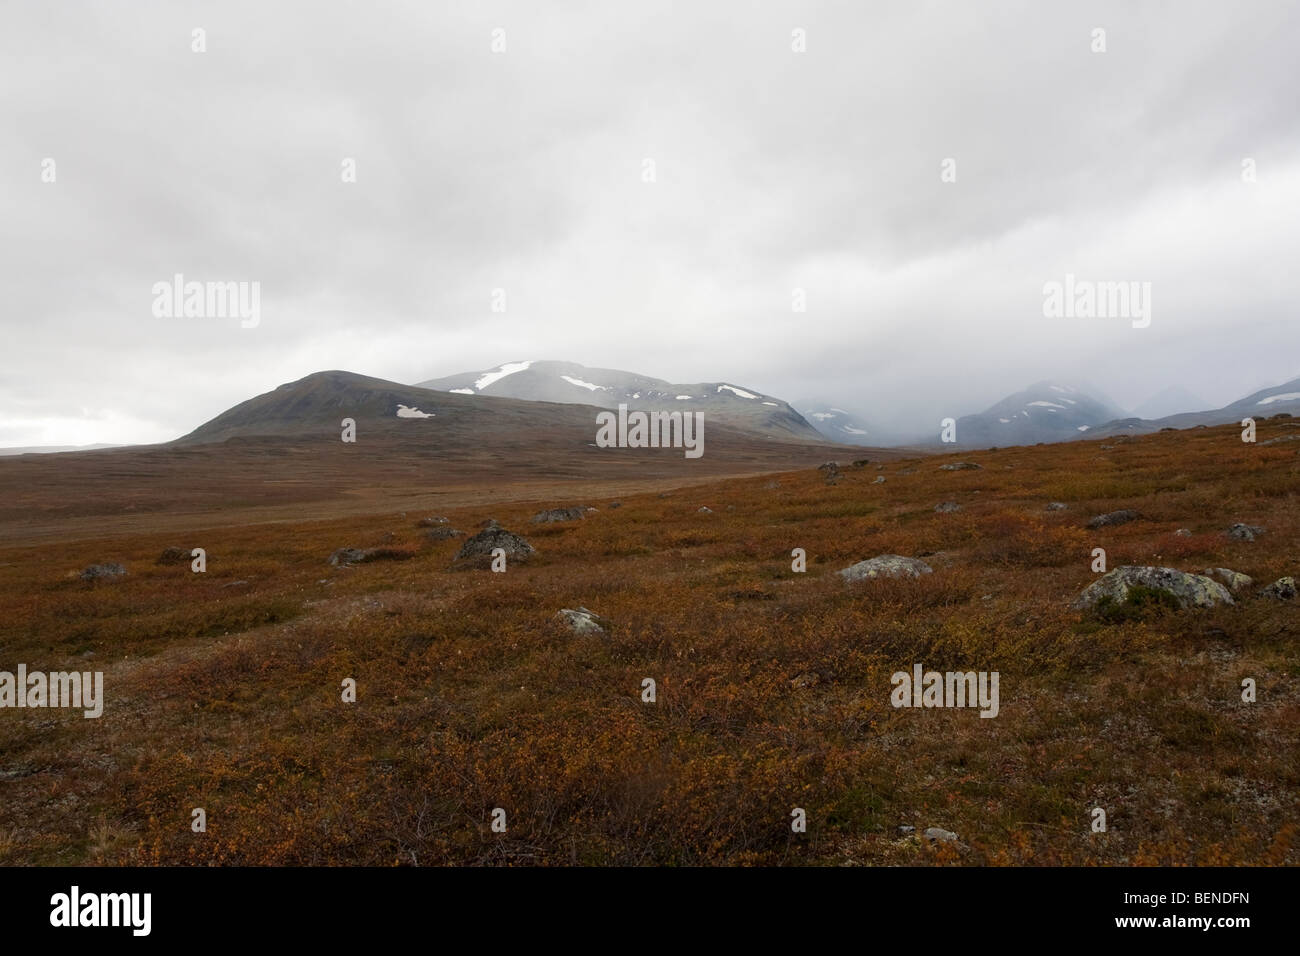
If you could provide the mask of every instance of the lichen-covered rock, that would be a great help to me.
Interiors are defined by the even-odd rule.
[[[1231,591],[1236,592],[1249,587],[1254,583],[1252,578],[1244,574],[1225,568],[1207,568],[1204,573],[1226,585]]]
[[[1062,511],[1068,509],[1068,504],[1061,502],[1049,502],[1045,509],[1048,511]]]
[[[929,827],[924,831],[924,835],[927,840],[938,842],[956,842],[958,839],[957,833],[937,827]]]
[[[952,513],[962,510],[960,505],[956,502],[950,501],[939,503],[934,507],[934,511],[940,513]]]
[[[1266,529],[1242,523],[1236,523],[1229,528],[1226,532],[1227,536],[1235,540],[1239,540],[1251,542],[1256,540],[1257,536],[1266,533]]]
[[[950,471],[965,470],[977,470],[982,469],[981,465],[971,462],[964,462],[949,463],[940,466],[940,470]]]
[[[1163,592],[1172,596],[1181,608],[1204,607],[1235,603],[1229,591],[1221,584],[1211,578],[1167,568],[1144,566],[1124,566],[1115,569],[1090,585],[1071,605],[1076,610],[1092,608],[1106,597],[1118,604],[1126,601],[1132,588],[1137,587]]]
[[[1261,590],[1259,595],[1277,600],[1294,600],[1297,594],[1296,584],[1293,577],[1287,576],[1279,579]]]
[[[439,541],[462,537],[467,533],[460,530],[445,525],[431,528],[426,534],[427,539],[431,541]]]
[[[115,578],[127,575],[126,569],[119,563],[108,562],[99,564],[90,565],[80,572],[80,579],[89,581]]]
[[[605,635],[610,625],[609,622],[584,607],[576,609],[561,609],[555,616],[560,619],[577,635]]]
[[[924,562],[917,559],[893,554],[884,554],[857,563],[838,572],[846,581],[853,582],[884,577],[889,578],[917,578],[924,574],[932,573],[932,568]]]
[[[468,539],[458,552],[453,560],[458,561],[479,558],[490,558],[494,549],[501,548],[508,558],[523,559],[536,553],[536,549],[524,538],[501,527],[493,521],[493,524]]]
[[[1124,509],[1095,516],[1087,522],[1087,527],[1091,529],[1122,524],[1132,521],[1139,517],[1138,512],[1128,509]]]
[[[531,519],[533,523],[548,523],[572,521],[584,519],[588,509],[581,507],[572,507],[570,508],[560,508],[545,510],[535,515]]]
[[[328,563],[332,566],[338,566],[359,563],[364,560],[365,554],[364,550],[348,547],[338,549],[329,556]]]
[[[171,565],[189,563],[192,558],[192,549],[177,547],[166,547],[157,559],[156,564],[163,565]]]
[[[361,563],[384,560],[405,560],[414,556],[414,552],[409,550],[393,548],[380,547],[365,549],[349,548],[337,549],[329,558],[329,564],[333,566],[348,566]]]

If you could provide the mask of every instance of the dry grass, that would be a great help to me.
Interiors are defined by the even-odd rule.
[[[1109,623],[1068,610],[1068,602],[1092,579],[1090,549],[1106,547],[1110,562],[1234,568],[1265,582],[1300,571],[1295,450],[1243,446],[1234,427],[1158,434],[1101,450],[1098,441],[963,454],[983,470],[941,472],[942,457],[846,469],[836,486],[811,469],[771,479],[750,477],[622,498],[614,510],[597,483],[571,498],[434,509],[471,534],[489,516],[529,538],[540,553],[503,574],[449,570],[460,541],[428,542],[414,512],[37,544],[0,551],[0,668],[104,670],[107,701],[101,720],[50,710],[0,710],[0,862],[50,864],[1233,864],[1298,862],[1300,677],[1296,607],[1254,598],[1209,612],[1152,611]],[[999,670],[1002,712],[891,709],[889,675],[920,661],[928,669]],[[883,552],[925,556],[936,572],[920,580],[844,585],[835,570]],[[615,622],[608,638],[574,636],[553,618],[558,608],[582,605]],[[325,559],[340,546],[416,551],[411,559],[332,569]],[[585,521],[539,527],[527,521],[541,506],[598,506]],[[956,830],[961,845],[932,848],[897,834],[899,824]],[[208,573],[154,562],[171,545],[208,549]],[[74,573],[94,561],[121,561],[127,578],[90,585]],[[1094,532],[1082,527],[1092,513],[1134,507],[1143,519]],[[1231,542],[1218,532],[1239,520],[1269,528],[1257,543]],[[1106,808],[1109,832],[1090,833],[1091,809]],[[807,808],[808,833],[790,832],[793,807]],[[507,809],[508,832],[490,832],[492,808]],[[341,703],[340,682],[356,678],[359,702]],[[206,808],[208,833],[191,833],[192,808]],[[1257,680],[1258,703],[1240,701],[1242,678]],[[794,547],[807,549],[807,574],[790,571]],[[640,701],[642,678],[657,681],[658,703]],[[932,511],[946,499],[963,505],[955,515]],[[1070,511],[1045,512],[1048,500],[1068,501]]]

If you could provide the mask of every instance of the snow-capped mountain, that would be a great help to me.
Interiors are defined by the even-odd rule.
[[[1163,428],[1186,428],[1238,423],[1246,418],[1260,419],[1284,413],[1300,417],[1300,377],[1281,384],[1263,389],[1218,409],[1185,412],[1154,419],[1125,418],[1105,423],[1094,430],[1101,437],[1119,434],[1143,434],[1158,431]]]
[[[957,418],[956,437],[958,446],[977,447],[1008,446],[1072,440],[1084,437],[1095,427],[1122,417],[1124,413],[1108,401],[1086,392],[1078,386],[1041,382],[1003,399],[983,412]]]
[[[576,363],[545,360],[513,361],[491,369],[461,373],[418,383],[418,387],[466,395],[482,395],[567,404],[581,404],[612,408],[625,403],[631,410],[704,411],[708,419],[780,438],[819,441],[823,435],[787,402],[742,386],[721,382],[680,384],[621,370],[590,368]]]

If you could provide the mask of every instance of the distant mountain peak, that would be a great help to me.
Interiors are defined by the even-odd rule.
[[[464,372],[421,382],[417,387],[463,395],[483,395],[564,404],[580,404],[614,408],[623,403],[633,409],[702,411],[713,421],[779,438],[807,440],[820,440],[821,433],[785,401],[745,386],[725,381],[680,384],[629,371],[588,367],[577,363],[553,360],[517,360],[484,370]]]

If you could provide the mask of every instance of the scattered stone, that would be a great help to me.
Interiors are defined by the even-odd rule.
[[[493,521],[492,526],[488,527],[469,538],[455,556],[454,561],[459,561],[476,558],[491,558],[492,551],[497,548],[502,548],[508,558],[523,559],[536,553],[536,549],[524,538],[501,527]]]
[[[857,468],[861,468],[866,466],[871,463],[870,459],[863,458],[852,461],[852,467]]]
[[[584,607],[580,607],[576,609],[562,609],[557,613],[556,617],[564,621],[576,635],[606,635],[609,622]]]
[[[701,506],[703,507],[699,508],[697,513],[710,514],[714,513],[711,509],[706,506]]]
[[[1259,447],[1274,445],[1285,442],[1300,440],[1300,435],[1283,435],[1283,436],[1275,438],[1262,442],[1257,443]]]
[[[839,463],[836,461],[828,461],[817,467],[819,471],[835,472],[839,470]]]
[[[1254,583],[1251,577],[1226,568],[1206,568],[1204,575],[1217,579],[1228,587],[1231,591],[1236,592],[1249,587]]]
[[[932,573],[932,568],[924,562],[917,559],[891,554],[886,554],[859,562],[838,572],[846,581],[853,582],[881,577],[896,578],[917,578],[924,574]]]
[[[223,588],[228,588],[240,586],[246,586],[249,582],[246,580],[237,580],[235,581],[229,582],[222,585]]]
[[[1192,535],[1191,529],[1181,528],[1174,532],[1175,536],[1182,537],[1188,537]]]
[[[962,510],[961,506],[957,503],[952,501],[947,501],[939,504],[934,507],[934,511],[940,513],[952,513]]]
[[[1236,523],[1228,529],[1226,533],[1228,537],[1237,540],[1251,542],[1255,541],[1257,536],[1266,533],[1266,529],[1241,523]]]
[[[191,562],[192,558],[192,549],[176,547],[166,547],[155,563],[159,565],[165,565],[186,564]]]
[[[431,541],[440,541],[457,538],[465,536],[466,532],[446,526],[439,526],[433,528],[426,533],[426,538]]]
[[[1105,597],[1117,604],[1124,603],[1133,587],[1141,587],[1166,593],[1174,597],[1181,608],[1198,607],[1211,607],[1221,604],[1234,604],[1232,596],[1224,586],[1211,578],[1167,568],[1144,566],[1123,566],[1112,571],[1091,584],[1070,606],[1076,610],[1092,608]]]
[[[128,571],[120,564],[111,562],[91,565],[85,568],[79,575],[82,580],[92,580],[109,579],[126,575]]]
[[[1129,508],[1095,516],[1087,522],[1087,527],[1091,529],[1122,524],[1132,521],[1139,517],[1139,513]]]
[[[329,558],[329,564],[333,566],[347,566],[381,560],[404,560],[414,557],[414,552],[408,550],[382,547],[365,549],[342,548],[335,551]]]
[[[915,833],[915,827],[908,825],[899,825],[897,829],[900,834],[907,835]]]
[[[886,483],[886,476],[880,475],[873,480],[872,484]]]
[[[442,516],[430,516],[419,519],[415,523],[417,527],[432,527],[449,524],[449,518]]]
[[[531,519],[533,523],[548,523],[574,521],[583,519],[587,513],[587,509],[583,507],[573,507],[569,508],[560,508],[545,510],[535,515]]]
[[[923,832],[926,839],[937,842],[956,842],[958,838],[957,834],[951,831],[936,827],[930,827]]]
[[[1068,505],[1063,502],[1055,502],[1049,502],[1045,509],[1048,511],[1059,511],[1068,510]]]
[[[961,462],[950,463],[939,466],[941,470],[949,471],[966,470],[977,470],[982,469],[981,465],[971,462],[966,462]]]
[[[1296,582],[1290,575],[1279,579],[1261,590],[1259,595],[1278,600],[1294,600],[1297,594]]]

